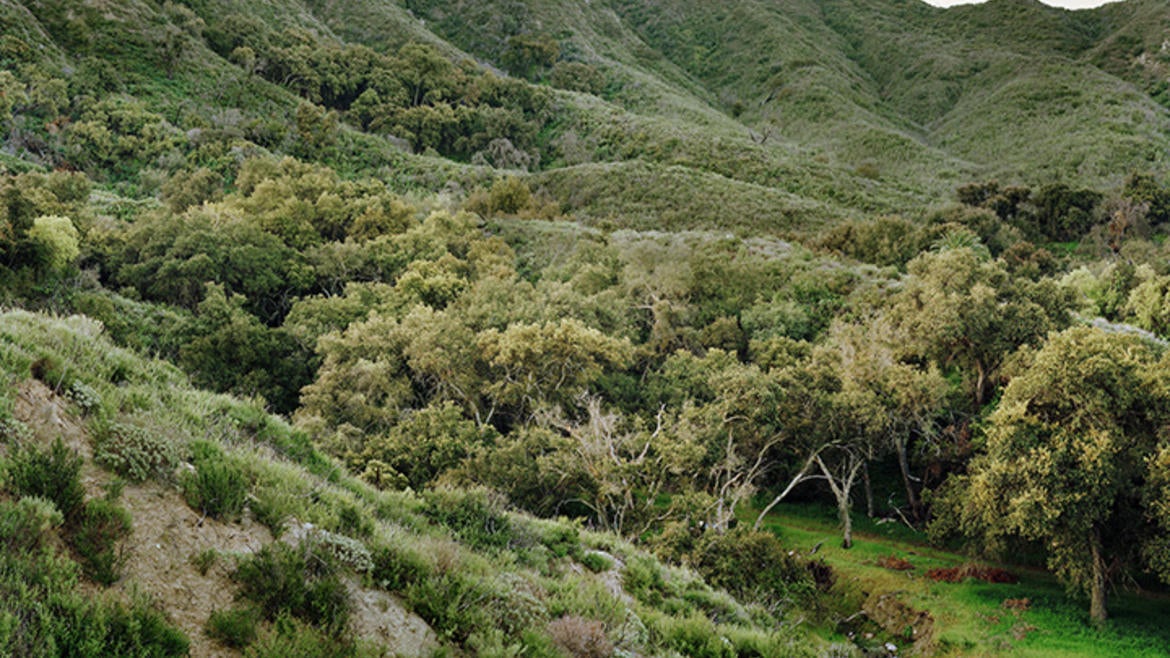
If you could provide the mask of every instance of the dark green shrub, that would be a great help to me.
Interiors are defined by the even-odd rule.
[[[407,587],[404,596],[411,609],[440,634],[451,638],[458,642],[463,642],[475,631],[492,627],[495,622],[481,604],[490,595],[481,580],[466,577],[459,573],[448,573],[418,581]]]
[[[359,538],[369,537],[373,531],[373,522],[363,514],[361,510],[352,504],[343,504],[338,511],[338,522],[335,530],[342,534]]]
[[[352,641],[323,633],[288,616],[278,618],[271,631],[261,633],[257,640],[247,648],[245,655],[249,658],[342,658],[361,655]]]
[[[212,612],[205,626],[205,631],[208,636],[227,646],[235,648],[243,648],[254,642],[257,636],[258,612],[252,608],[236,608],[228,610]]]
[[[581,554],[580,532],[577,528],[567,523],[563,523],[545,529],[541,534],[541,543],[546,546],[554,557],[561,558],[568,556],[577,556]]]
[[[163,614],[148,602],[140,600],[128,607],[118,604],[114,605],[107,619],[106,648],[98,653],[109,656],[188,656],[190,641],[181,631],[171,626]],[[61,655],[78,655],[64,653]]]
[[[484,489],[465,490],[442,488],[426,492],[424,498],[428,504],[424,512],[429,518],[447,527],[466,544],[478,549],[506,547],[512,536],[512,528],[503,511],[503,502]]]
[[[711,585],[725,589],[740,598],[769,605],[776,605],[795,596],[805,596],[813,591],[812,576],[803,562],[790,554],[772,533],[742,529],[738,529],[725,533],[707,533],[698,540],[692,560],[695,567]]]
[[[431,569],[424,558],[415,552],[391,546],[377,546],[372,551],[372,559],[374,566],[370,575],[376,585],[390,591],[402,592],[411,586],[430,577]]]
[[[580,560],[582,564],[591,571],[595,573],[600,573],[611,570],[614,565],[613,561],[604,555],[598,552],[591,552],[583,555]]]
[[[632,557],[627,563],[623,572],[623,587],[631,595],[638,600],[648,605],[655,606],[660,605],[669,593],[662,566],[655,560],[646,556],[638,555]]]
[[[190,555],[190,561],[200,575],[206,575],[218,560],[219,556],[218,552],[213,547]]]
[[[688,658],[734,658],[737,654],[734,646],[723,638],[710,620],[696,613],[688,617],[680,618],[663,617],[655,631],[655,639],[663,645]]]
[[[181,480],[185,498],[191,507],[211,517],[221,519],[233,519],[238,516],[244,507],[249,485],[247,476],[242,466],[215,445],[201,440],[192,444],[195,472],[185,474]]]
[[[43,547],[50,530],[61,525],[64,519],[59,511],[45,499],[34,497],[25,497],[16,503],[0,502],[0,552],[5,553],[28,554]]]
[[[116,505],[112,499],[102,498],[89,501],[85,506],[71,534],[71,543],[76,551],[86,574],[96,582],[108,586],[117,581],[125,556],[121,551],[120,542],[132,532],[131,516],[126,510]]]
[[[82,457],[65,446],[63,440],[58,437],[47,451],[30,444],[17,449],[8,464],[7,477],[9,485],[14,492],[23,496],[36,496],[52,501],[67,520],[71,520],[83,506],[85,493],[79,477],[83,461]]]
[[[262,615],[272,621],[283,615],[289,615],[335,634],[344,629],[350,612],[350,601],[333,559],[328,554],[312,551],[310,546],[290,547],[280,542],[265,547],[240,563],[233,577],[240,585],[239,596],[257,604]]]

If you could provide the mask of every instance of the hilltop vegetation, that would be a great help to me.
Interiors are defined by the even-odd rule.
[[[1161,591],[1170,580],[1170,411],[1166,161],[1170,130],[1162,45],[1148,25],[1170,19],[1160,2],[1135,0],[1077,14],[1015,0],[943,11],[908,1],[687,2],[254,2],[121,0],[94,5],[0,0],[0,304],[0,544],[5,550],[0,645],[16,655],[686,655],[870,655],[889,641],[943,654],[1010,649],[1013,641],[958,633],[834,550],[828,563],[775,529],[774,510],[831,509],[845,551],[888,517],[915,539],[1046,567],[1069,594],[1035,615],[1046,620],[1080,605],[1087,646],[1148,648],[1161,639],[1127,606],[1111,628],[1111,593],[1127,583]],[[179,597],[165,588],[173,577],[198,596]],[[152,503],[183,521],[163,523]]]

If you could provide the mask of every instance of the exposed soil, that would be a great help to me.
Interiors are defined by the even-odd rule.
[[[890,570],[901,571],[906,571],[913,570],[914,566],[907,560],[892,555],[879,557],[876,562],[877,566]]]
[[[222,646],[204,635],[203,628],[211,612],[232,607],[236,588],[229,578],[237,557],[252,553],[274,540],[269,530],[246,515],[238,523],[225,523],[199,515],[187,505],[176,486],[150,482],[125,487],[119,503],[133,515],[133,535],[124,543],[125,559],[122,578],[107,590],[87,582],[82,588],[90,595],[109,593],[128,599],[135,592],[147,594],[190,639],[192,657],[235,657],[239,652]],[[34,378],[18,385],[13,416],[31,428],[34,441],[47,445],[60,436],[66,445],[86,458],[81,478],[90,497],[105,494],[101,486],[113,479],[109,473],[94,465],[92,444],[84,422],[73,414],[70,403]],[[362,587],[354,579],[347,583],[354,606],[351,618],[355,637],[384,645],[394,654],[410,658],[427,655],[438,645],[435,634],[424,620],[405,609],[391,594]],[[206,573],[200,574],[192,558],[211,549],[217,557]]]
[[[236,556],[254,552],[273,540],[267,528],[245,517],[239,524],[225,524],[200,515],[189,508],[177,491],[165,489],[156,484],[126,487],[121,502],[133,517],[133,534],[126,544],[127,554],[123,578],[114,587],[124,592],[137,588],[148,592],[191,640],[191,656],[236,656],[237,652],[221,646],[203,635],[203,628],[211,612],[231,607],[236,589],[229,577]],[[200,575],[191,557],[212,548],[219,556],[205,575]]]
[[[132,515],[133,533],[123,544],[124,555],[123,578],[106,590],[92,584],[83,585],[88,594],[114,593],[128,599],[132,592],[146,593],[191,640],[191,656],[196,657],[238,656],[238,652],[222,647],[204,635],[203,627],[211,612],[232,606],[235,588],[227,576],[235,564],[231,555],[247,554],[273,540],[267,528],[247,519],[238,524],[227,524],[203,518],[189,508],[177,490],[157,483],[147,483],[140,485],[126,485],[119,503]],[[70,403],[37,380],[33,379],[20,383],[13,416],[31,428],[34,441],[47,445],[59,437],[68,446],[86,459],[80,477],[90,497],[104,495],[101,486],[112,479],[109,473],[94,465],[92,444],[84,422],[72,414]],[[206,575],[200,575],[190,558],[208,548],[222,554]]]
[[[958,583],[968,579],[973,579],[989,583],[1004,584],[1013,584],[1018,583],[1018,577],[1004,569],[967,564],[959,567],[947,568],[937,568],[928,570],[926,576],[938,582]]]
[[[436,635],[423,619],[405,609],[395,597],[383,591],[360,587],[355,581],[349,581],[348,588],[353,607],[351,615],[351,624],[356,638],[381,644],[390,648],[394,655],[404,658],[419,658],[430,655],[438,645]]]
[[[65,445],[85,458],[85,464],[82,470],[81,479],[90,495],[100,494],[100,485],[110,479],[92,464],[93,453],[92,446],[85,424],[72,413],[68,400],[56,394],[39,380],[29,379],[19,384],[12,415],[30,428],[33,440],[47,446],[59,437]]]
[[[889,593],[883,594],[874,593],[869,596],[863,607],[866,616],[881,627],[886,632],[912,644],[911,655],[930,655],[935,649],[933,632],[934,620],[929,612],[915,609],[898,598],[896,594]]]

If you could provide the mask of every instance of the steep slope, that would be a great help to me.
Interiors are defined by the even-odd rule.
[[[305,437],[252,403],[193,389],[175,368],[113,346],[98,322],[79,316],[61,318],[18,311],[0,313],[0,460],[7,474],[0,484],[0,541],[13,541],[11,523],[24,509],[53,505],[31,499],[9,472],[25,467],[60,476],[54,464],[39,457],[60,436],[66,453],[80,459],[80,472],[57,481],[77,479],[88,505],[115,505],[127,513],[131,531],[107,539],[113,578],[108,581],[65,579],[55,585],[102,602],[126,601],[165,616],[150,627],[124,629],[125,636],[159,634],[169,624],[184,632],[194,656],[256,655],[425,656],[438,650],[470,655],[522,653],[554,657],[577,654],[574,646],[593,646],[643,655],[687,655],[694,646],[723,646],[760,655],[812,655],[818,640],[759,606],[745,606],[685,569],[670,567],[613,535],[588,532],[567,521],[545,521],[509,511],[482,491],[443,488],[423,493],[382,491],[349,476],[307,444]],[[49,521],[34,531],[45,536],[53,560],[22,575],[30,584],[65,571],[80,555],[67,549],[59,536],[76,532]],[[20,640],[37,656],[46,647],[68,647],[67,636],[81,636],[104,622],[92,613],[53,637],[0,634],[0,647],[20,653]],[[220,506],[231,496],[242,506],[233,513]],[[8,608],[15,603],[0,597],[0,611],[29,614]],[[141,648],[132,655],[180,655],[186,651],[148,653]]]

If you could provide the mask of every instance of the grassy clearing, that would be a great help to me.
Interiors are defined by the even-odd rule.
[[[1170,629],[1163,623],[1170,611],[1170,598],[1156,593],[1121,592],[1114,595],[1110,603],[1111,620],[1105,630],[1097,631],[1088,624],[1087,603],[1068,596],[1056,579],[1038,567],[998,564],[1020,578],[1017,584],[989,584],[969,579],[959,583],[936,582],[925,576],[928,569],[957,567],[976,561],[957,552],[928,546],[924,536],[894,522],[879,525],[860,514],[855,520],[854,548],[842,550],[834,511],[825,506],[783,505],[767,518],[765,526],[780,535],[783,544],[806,553],[819,544],[818,554],[837,571],[839,591],[862,602],[870,593],[896,593],[900,600],[918,610],[928,610],[935,620],[935,634],[939,655],[1052,657],[1057,656],[1166,656],[1170,650]],[[913,570],[895,571],[878,566],[877,561],[890,555],[913,564]],[[1014,610],[1004,601],[1028,599],[1027,610]],[[754,522],[755,512],[740,514],[742,523]]]

